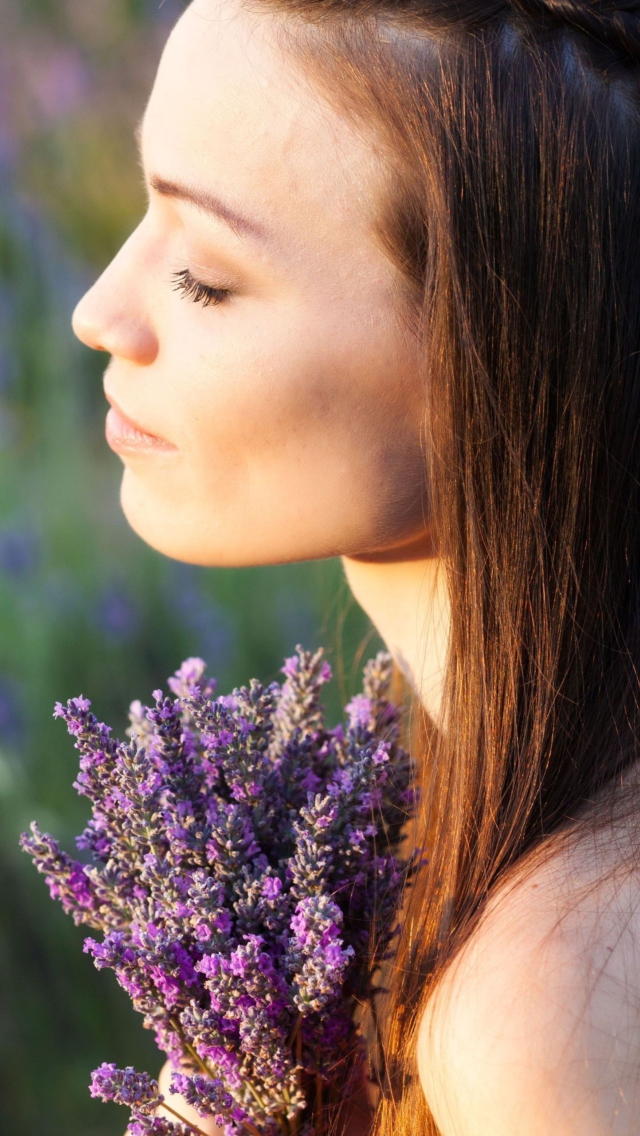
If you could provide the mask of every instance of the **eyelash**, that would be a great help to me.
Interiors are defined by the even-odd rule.
[[[214,287],[203,283],[194,278],[188,268],[184,269],[173,274],[173,289],[187,299],[195,303],[200,303],[205,307],[218,305],[230,297],[232,293],[230,289]]]

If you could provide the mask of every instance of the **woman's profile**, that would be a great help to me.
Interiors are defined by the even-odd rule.
[[[108,441],[124,462],[122,507],[138,535],[169,557],[204,565],[237,566],[341,556],[354,594],[379,630],[426,715],[420,765],[422,804],[414,836],[426,859],[407,899],[384,1012],[385,1057],[374,1126],[381,1136],[427,1131],[447,1136],[628,1136],[640,1132],[640,802],[636,786],[640,731],[640,3],[624,0],[193,0],[169,39],[139,134],[149,208],[140,225],[76,310],[74,328],[83,342],[112,356],[105,378]],[[374,1121],[360,1102],[347,1127],[365,1133]]]

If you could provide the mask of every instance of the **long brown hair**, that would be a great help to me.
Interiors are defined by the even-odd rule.
[[[285,14],[286,43],[312,63],[326,93],[382,139],[389,155],[389,199],[380,224],[381,240],[404,274],[406,309],[424,342],[428,483],[438,544],[447,567],[452,616],[445,704],[446,731],[436,735],[425,763],[423,806],[417,841],[428,845],[428,860],[408,897],[387,1015],[386,1050],[393,1092],[380,1111],[382,1132],[428,1129],[430,1122],[414,1077],[415,1028],[426,999],[507,871],[573,825],[578,832],[639,753],[640,573],[640,2],[585,0],[255,0],[252,6]]]

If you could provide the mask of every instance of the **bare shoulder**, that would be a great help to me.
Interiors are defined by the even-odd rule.
[[[613,835],[556,853],[495,898],[471,939],[445,977],[420,1025],[418,1055],[421,1083],[443,1136],[640,1136],[640,866],[617,864]]]

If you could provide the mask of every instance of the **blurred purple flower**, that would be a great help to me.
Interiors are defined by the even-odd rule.
[[[218,670],[232,666],[236,652],[236,628],[228,613],[205,592],[201,584],[202,570],[186,565],[174,565],[171,573],[168,600],[171,607],[177,614],[190,634],[197,652],[205,658],[212,669]]]
[[[139,612],[131,597],[117,586],[113,586],[102,593],[96,606],[96,625],[107,641],[115,645],[123,645],[132,641],[138,633],[140,622]]]
[[[318,631],[318,618],[315,610],[307,598],[289,587],[283,587],[276,596],[273,609],[282,645],[285,650],[290,650],[292,644],[300,642],[312,642],[317,639]]]
[[[19,685],[12,677],[0,676],[0,742],[14,748],[19,745],[23,737],[24,727],[23,696]]]
[[[40,537],[32,528],[12,528],[0,532],[0,572],[13,578],[22,578],[35,572],[39,566],[41,555]]]
[[[83,106],[91,90],[91,83],[88,69],[76,50],[70,47],[63,47],[44,59],[40,58],[29,60],[27,66],[29,84],[43,118],[49,122],[55,122]]]

